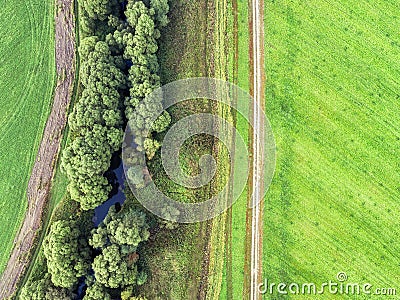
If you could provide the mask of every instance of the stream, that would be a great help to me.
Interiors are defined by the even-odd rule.
[[[107,215],[110,208],[114,205],[118,203],[121,205],[125,202],[125,194],[123,194],[125,177],[124,172],[122,161],[120,157],[120,153],[116,153],[111,160],[111,164],[110,169],[106,172],[105,176],[109,181],[112,186],[112,190],[110,194],[109,199],[101,205],[95,208],[93,219],[92,219],[95,227],[98,227]],[[82,300],[85,294],[86,287],[85,278],[81,278],[77,290],[77,300]],[[91,275],[93,275],[93,270],[91,270]]]
[[[124,184],[125,178],[123,166],[119,153],[114,157],[113,157],[111,166],[109,170],[105,175],[108,179],[112,186],[112,190],[109,199],[101,205],[95,208],[94,218],[93,216],[94,227],[98,227],[103,220],[104,220],[108,213],[110,207],[118,203],[121,205],[125,202],[125,195],[123,192],[124,188]]]

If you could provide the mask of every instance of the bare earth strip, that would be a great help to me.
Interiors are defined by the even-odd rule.
[[[253,204],[252,215],[252,236],[251,267],[250,299],[255,300],[263,298],[258,289],[258,285],[262,280],[262,251],[263,229],[263,206],[264,184],[263,180],[264,176],[264,155],[263,142],[265,138],[263,120],[261,116],[264,109],[265,99],[265,88],[264,84],[265,80],[264,57],[264,2],[259,0],[252,0],[253,35],[253,94],[254,98],[253,115],[254,126],[253,131],[253,142],[252,195]],[[255,206],[253,205],[259,203]]]
[[[249,203],[253,209],[247,209],[246,234],[247,232],[246,245],[246,253],[245,272],[244,293],[243,297],[246,299],[257,300],[263,298],[258,289],[258,285],[261,281],[262,271],[262,250],[263,228],[263,197],[264,191],[263,176],[264,150],[262,146],[265,138],[263,130],[264,126],[261,115],[265,105],[265,100],[264,85],[265,81],[264,58],[264,2],[259,0],[249,0],[251,14],[249,19],[250,37],[250,91],[254,99],[251,112],[254,128],[250,128],[251,154],[251,162],[252,166],[249,184]]]
[[[56,4],[55,27],[56,49],[56,64],[58,80],[54,95],[54,100],[52,110],[46,124],[41,143],[28,185],[27,195],[28,197],[28,207],[27,212],[19,233],[14,242],[14,248],[12,252],[6,268],[0,280],[0,299],[5,299],[13,295],[16,290],[18,283],[25,271],[29,263],[30,254],[41,225],[42,216],[47,202],[58,156],[63,131],[66,125],[68,109],[72,94],[75,72],[75,34],[74,11],[74,0],[57,0]]]

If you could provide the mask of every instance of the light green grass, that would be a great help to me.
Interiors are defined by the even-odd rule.
[[[267,111],[274,129],[278,148],[277,172],[266,201],[265,214],[264,259],[264,274],[271,282],[313,282],[317,284],[336,279],[337,272],[346,272],[350,282],[371,283],[374,287],[396,287],[399,292],[400,228],[399,224],[400,178],[399,152],[400,146],[400,91],[400,70],[399,49],[400,5],[397,1],[377,0],[372,2],[355,0],[310,1],[268,0],[266,4],[266,19]],[[316,298],[327,299],[339,297],[326,294]],[[278,299],[276,295],[265,299]],[[352,296],[348,299],[363,299]]]
[[[55,79],[54,57],[53,10],[52,2],[33,0],[29,0],[21,2],[2,1],[0,13],[1,24],[0,29],[0,160],[1,167],[0,174],[0,207],[2,211],[0,215],[0,242],[1,246],[0,257],[0,274],[3,271],[13,246],[14,237],[20,226],[27,205],[26,192],[27,184],[43,131],[51,106],[52,95]]]
[[[233,292],[232,290],[233,299],[241,299],[243,292],[244,273],[245,251],[246,227],[247,191],[248,193],[247,187],[232,208],[232,271]],[[248,1],[240,0],[238,2],[238,10],[239,14],[238,19],[238,42],[239,50],[238,73],[238,86],[244,90],[249,91],[249,40],[248,17]],[[248,136],[249,124],[244,118],[239,115],[237,117],[237,128],[244,141],[248,141]]]
[[[232,207],[232,291],[228,291],[226,272],[226,268],[224,268],[224,274],[223,283],[219,299],[227,299],[229,292],[234,299],[241,299],[243,292],[244,270],[245,245],[246,233],[246,219],[247,197],[247,188]],[[238,86],[247,91],[249,90],[249,42],[248,19],[248,1],[238,0],[238,45],[239,51],[238,62]],[[236,122],[237,134],[241,136],[244,141],[248,141],[248,122],[238,113]]]

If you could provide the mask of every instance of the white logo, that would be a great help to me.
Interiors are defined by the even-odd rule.
[[[182,170],[179,161],[179,150],[187,139],[198,134],[207,134],[218,138],[228,149],[230,157],[230,170],[229,181],[218,194],[201,203],[184,203],[176,201],[162,193],[153,182],[147,168],[145,154],[142,143],[150,134],[152,126],[158,117],[168,108],[180,102],[195,99],[207,99],[223,103],[240,113],[252,127],[252,121],[248,119],[252,98],[247,92],[232,84],[224,81],[210,78],[193,78],[173,82],[153,91],[143,102],[150,103],[160,103],[160,98],[165,107],[157,109],[156,117],[152,120],[144,119],[145,129],[138,129],[129,122],[124,139],[122,157],[127,180],[132,191],[139,202],[152,213],[164,219],[184,223],[192,223],[208,220],[222,213],[232,205],[240,196],[247,184],[249,172],[249,155],[246,142],[232,123],[218,116],[206,113],[194,114],[180,120],[171,126],[163,139],[161,149],[162,164],[169,178],[180,185],[190,188],[198,188],[207,184],[212,180],[216,173],[217,165],[212,155],[206,155],[200,158],[199,165],[201,172],[198,176],[189,176]],[[257,145],[264,148],[265,160],[263,164],[264,172],[264,192],[266,192],[272,180],[275,168],[275,142],[270,124],[266,116],[262,114],[263,133],[265,137],[263,145]],[[231,187],[230,197],[226,197],[227,190]],[[235,135],[235,143],[231,143],[233,134]]]

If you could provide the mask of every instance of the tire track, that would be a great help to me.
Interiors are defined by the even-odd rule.
[[[59,79],[55,89],[53,106],[44,130],[43,136],[28,185],[27,196],[28,194],[28,207],[24,221],[18,234],[14,241],[14,247],[6,268],[0,280],[0,299],[4,299],[10,297],[15,293],[17,286],[29,263],[31,251],[38,233],[42,224],[43,213],[46,206],[57,159],[59,153],[62,136],[67,120],[67,114],[72,94],[72,90],[75,76],[75,34],[74,11],[74,0],[57,0],[55,6],[56,11],[55,20],[55,37],[56,41],[55,45],[56,65],[57,74]]]
[[[243,295],[245,299],[257,300],[263,298],[258,289],[258,285],[262,280],[262,251],[263,229],[263,197],[264,193],[263,170],[264,155],[263,142],[265,137],[263,130],[264,126],[262,117],[265,100],[264,84],[265,80],[264,53],[264,2],[259,0],[251,0],[250,5],[251,14],[249,19],[250,41],[250,47],[249,51],[251,68],[250,73],[250,92],[255,100],[251,105],[251,116],[254,126],[250,129],[251,145],[250,149],[251,153],[251,172],[249,184],[249,195],[251,195],[248,199],[250,209],[248,209],[246,227],[247,225],[245,276]]]

